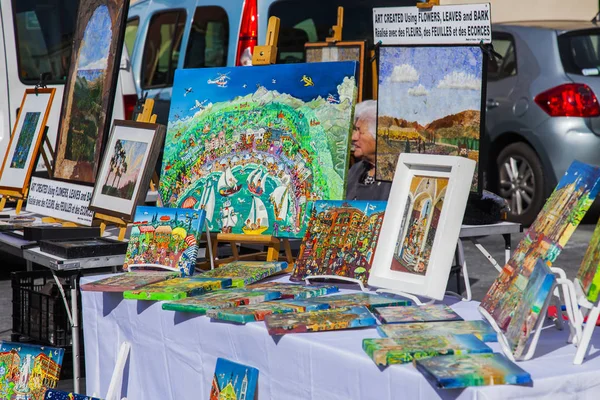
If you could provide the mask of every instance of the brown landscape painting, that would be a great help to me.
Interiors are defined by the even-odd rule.
[[[376,164],[377,180],[389,181],[393,180],[399,154],[404,152],[430,154],[464,156],[479,162],[479,143],[481,123],[483,59],[480,47],[382,47],[380,53]],[[478,191],[478,166],[475,171],[471,190]]]

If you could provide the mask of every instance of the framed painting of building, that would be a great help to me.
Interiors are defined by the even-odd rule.
[[[402,153],[399,158],[377,247],[368,283],[371,286],[404,292],[439,300],[443,298],[461,225],[465,210],[472,176],[475,168],[475,161],[461,157]]]
[[[127,121],[115,120],[106,148],[90,202],[89,209],[98,212],[118,217],[131,222],[136,210],[136,206],[144,202],[152,175],[159,155],[165,132],[164,125]]]
[[[366,41],[342,41],[340,42],[309,42],[305,43],[305,58],[307,63],[320,62],[353,61],[358,62],[357,81],[358,90],[357,103],[362,101],[365,89],[365,83],[368,81],[364,73],[368,70],[365,68],[366,56]]]
[[[7,151],[3,158],[2,168],[0,174],[0,189],[11,190],[24,194],[29,184],[36,163],[39,150],[42,144],[47,121],[56,89],[52,88],[48,89],[29,89],[25,91],[9,143]]]
[[[72,59],[65,87],[55,153],[54,178],[81,183],[94,184],[104,146],[105,139],[108,135],[110,124],[122,50],[126,16],[130,0],[82,0],[79,4],[72,51]]]

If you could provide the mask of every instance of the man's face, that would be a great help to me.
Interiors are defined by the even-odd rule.
[[[362,119],[358,119],[354,124],[352,136],[352,143],[354,150],[354,157],[368,160],[374,162],[375,154],[375,139],[368,129],[368,124],[366,120]]]

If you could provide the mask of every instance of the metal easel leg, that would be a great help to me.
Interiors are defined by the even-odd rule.
[[[502,272],[502,268],[489,252],[486,250],[484,246],[480,244],[476,238],[470,238],[471,241],[476,247],[496,269],[498,272]],[[506,252],[505,255],[506,257]]]
[[[587,353],[592,335],[596,326],[596,322],[600,313],[600,309],[599,305],[595,305],[589,312],[587,317],[587,321],[583,330],[581,340],[578,344],[576,354],[574,360],[574,364],[578,365],[582,364],[583,360]]]
[[[214,268],[214,263],[213,250],[212,241],[208,222],[205,218],[205,226],[207,241],[208,254],[209,254],[211,269],[212,271]]]
[[[459,237],[457,244],[455,255],[456,260],[461,269],[460,270],[463,276],[464,283],[465,285],[466,297],[463,297],[461,294],[450,291],[446,291],[446,294],[458,297],[463,301],[472,301],[472,292],[471,290],[468,272],[467,265],[464,255],[464,248],[461,240]],[[460,291],[460,281],[461,280],[457,279],[457,290]]]
[[[509,261],[511,256],[511,234],[509,233],[507,234],[502,234],[505,244],[505,263],[506,265]]]

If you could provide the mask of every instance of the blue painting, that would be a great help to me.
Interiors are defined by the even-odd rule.
[[[101,399],[71,392],[66,392],[54,389],[48,389],[45,395],[44,400],[101,400]]]
[[[181,208],[184,204],[206,210],[210,230],[227,233],[270,234],[280,237],[303,237],[312,200],[342,200],[345,196],[345,181],[348,168],[351,121],[356,95],[356,62],[339,62],[264,66],[249,68],[217,68],[176,70],[159,190],[164,205]]]
[[[10,165],[10,168],[22,169],[25,167],[31,148],[40,116],[41,112],[27,112],[23,120],[23,123],[13,155]]]
[[[463,46],[445,47],[384,47],[380,48],[376,165],[377,179],[392,181],[395,171],[398,155],[403,152],[445,155],[459,155],[479,161],[479,143],[481,122],[483,75],[483,53],[479,47]],[[473,188],[478,189],[477,171],[473,183]]]
[[[46,389],[55,387],[59,379],[65,349],[24,344],[22,343],[0,342],[0,399],[42,400]]]
[[[255,395],[257,387],[259,370],[255,368],[241,364],[236,363],[226,359],[218,358],[217,361],[209,398],[211,400],[251,400],[255,399]]]

